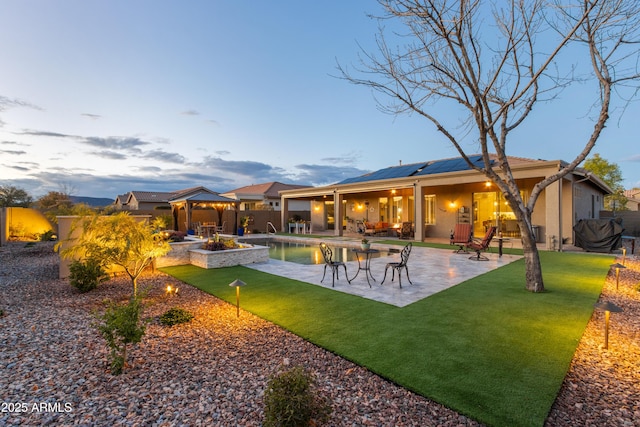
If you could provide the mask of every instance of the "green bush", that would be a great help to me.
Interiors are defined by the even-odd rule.
[[[53,230],[48,230],[48,231],[41,233],[38,236],[38,240],[42,242],[50,241],[54,240],[55,236],[55,234]]]
[[[301,366],[296,366],[286,370],[282,371],[270,377],[264,395],[265,411],[264,427],[285,427],[309,426],[313,421],[313,425],[319,425],[327,422],[331,413],[331,402],[329,398],[320,396],[315,387],[315,380],[311,373]]]
[[[175,307],[170,309],[159,317],[160,323],[167,326],[172,326],[177,324],[186,323],[193,319],[194,315],[188,311],[181,308]]]
[[[87,292],[96,288],[101,283],[108,280],[108,276],[100,262],[94,259],[86,259],[84,262],[75,260],[69,265],[70,273],[70,284],[75,287],[81,292]]]
[[[146,329],[145,322],[141,320],[141,315],[143,307],[140,298],[131,298],[128,304],[122,305],[111,304],[103,314],[96,316],[98,321],[94,325],[100,332],[107,342],[107,344],[110,348],[110,365],[112,374],[117,375],[122,373],[126,364],[127,358],[127,348],[128,344],[132,344],[139,343],[144,335]]]

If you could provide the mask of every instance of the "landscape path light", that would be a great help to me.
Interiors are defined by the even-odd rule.
[[[238,279],[237,279],[228,285],[231,287],[235,287],[236,289],[236,301],[237,313],[237,317],[239,317],[240,296],[240,287],[244,286],[247,284],[246,283]]]
[[[623,264],[617,263],[613,264],[611,264],[610,267],[615,268],[616,274],[616,290],[618,290],[619,280],[619,275],[620,269],[622,269],[626,268]]]
[[[610,312],[621,312],[624,310],[612,303],[602,301],[604,302],[597,302],[594,306],[597,310],[605,312],[605,341],[604,348],[608,350],[608,338],[609,324]]]

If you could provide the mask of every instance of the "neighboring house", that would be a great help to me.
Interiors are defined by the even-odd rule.
[[[135,211],[140,210],[152,210],[160,208],[169,208],[169,201],[174,193],[170,192],[160,192],[138,191],[132,191],[128,193],[128,197],[125,204],[129,210]]]
[[[298,190],[311,188],[310,186],[294,185],[286,184],[278,182],[269,182],[265,183],[247,186],[235,189],[221,194],[223,196],[241,201],[240,202],[240,210],[244,211],[253,210],[268,210],[281,211],[281,205],[280,191],[289,190]],[[291,201],[289,208],[290,211],[310,211],[310,202],[306,200]]]
[[[502,194],[484,175],[470,168],[462,158],[452,158],[390,167],[321,187],[281,191],[281,199],[283,224],[293,201],[305,200],[311,202],[311,220],[315,230],[334,229],[336,235],[343,235],[343,228],[351,229],[355,220],[386,224],[390,227],[399,227],[402,222],[412,222],[416,241],[427,237],[448,238],[456,223],[471,223],[475,237],[482,237],[488,226],[495,225],[506,237],[519,237],[520,233],[516,223],[514,214],[506,203]],[[546,242],[549,249],[559,248],[560,236],[573,243],[573,226],[581,219],[597,218],[604,205],[604,196],[612,191],[603,181],[582,169],[578,169],[545,189],[537,201],[531,220],[540,242]],[[509,157],[511,168],[526,201],[535,184],[554,174],[566,163],[560,160],[548,161]],[[470,158],[481,166],[483,160],[479,154]]]
[[[127,193],[122,195],[118,195],[113,203],[114,209],[119,211],[124,210],[129,210],[129,205],[128,207],[127,202],[129,195],[129,193]]]
[[[626,206],[628,210],[635,211],[640,211],[640,189],[635,188],[637,189],[625,190],[623,195],[627,198],[627,202]]]

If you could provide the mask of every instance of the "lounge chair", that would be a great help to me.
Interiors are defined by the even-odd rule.
[[[412,237],[413,233],[413,226],[412,222],[403,222],[399,231],[398,237],[401,239],[409,239]]]
[[[388,268],[392,268],[392,283],[395,276],[395,272],[398,272],[399,283],[399,287],[402,288],[401,281],[401,273],[403,268],[406,273],[407,279],[411,285],[412,283],[409,277],[408,269],[407,265],[409,257],[412,248],[412,244],[410,241],[403,249],[401,252],[401,262],[392,262],[386,264],[384,277],[381,283],[382,285],[386,278]]]
[[[322,283],[325,277],[326,273],[327,267],[331,267],[332,273],[332,287],[334,287],[336,277],[339,281],[339,268],[344,267],[345,276],[349,284],[350,282],[347,275],[346,264],[343,262],[333,260],[333,253],[331,249],[326,244],[325,242],[320,243],[320,247],[325,263],[323,276],[320,283]]]
[[[488,261],[487,257],[480,253],[487,250],[496,232],[496,226],[491,226],[487,231],[483,239],[481,240],[474,239],[465,247],[472,249],[476,252],[476,255],[469,258],[470,259],[478,261]]]
[[[472,241],[472,228],[471,224],[465,223],[458,223],[451,234],[450,239],[450,245],[458,245],[459,249],[455,250],[454,253],[468,253],[465,247],[468,244]]]

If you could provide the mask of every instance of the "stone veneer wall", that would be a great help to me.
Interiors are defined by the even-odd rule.
[[[204,243],[201,239],[196,240],[186,240],[182,242],[176,242],[170,243],[171,251],[163,257],[158,258],[154,261],[155,265],[155,268],[159,268],[173,266],[190,264],[190,255],[189,251],[201,248]]]
[[[177,242],[171,243],[172,250],[166,255],[155,260],[155,267],[160,268],[164,267],[191,264],[206,269],[248,264],[258,262],[267,262],[269,259],[268,247],[255,245],[253,247],[240,249],[230,249],[222,251],[208,251],[201,249],[204,241],[200,239],[196,240],[186,240],[183,242]]]
[[[259,262],[267,262],[269,259],[269,248],[265,246],[259,246],[257,245],[249,248],[237,249],[232,249],[220,251],[208,251],[200,249],[196,249],[189,251],[190,255],[190,264],[207,269],[249,264]]]

